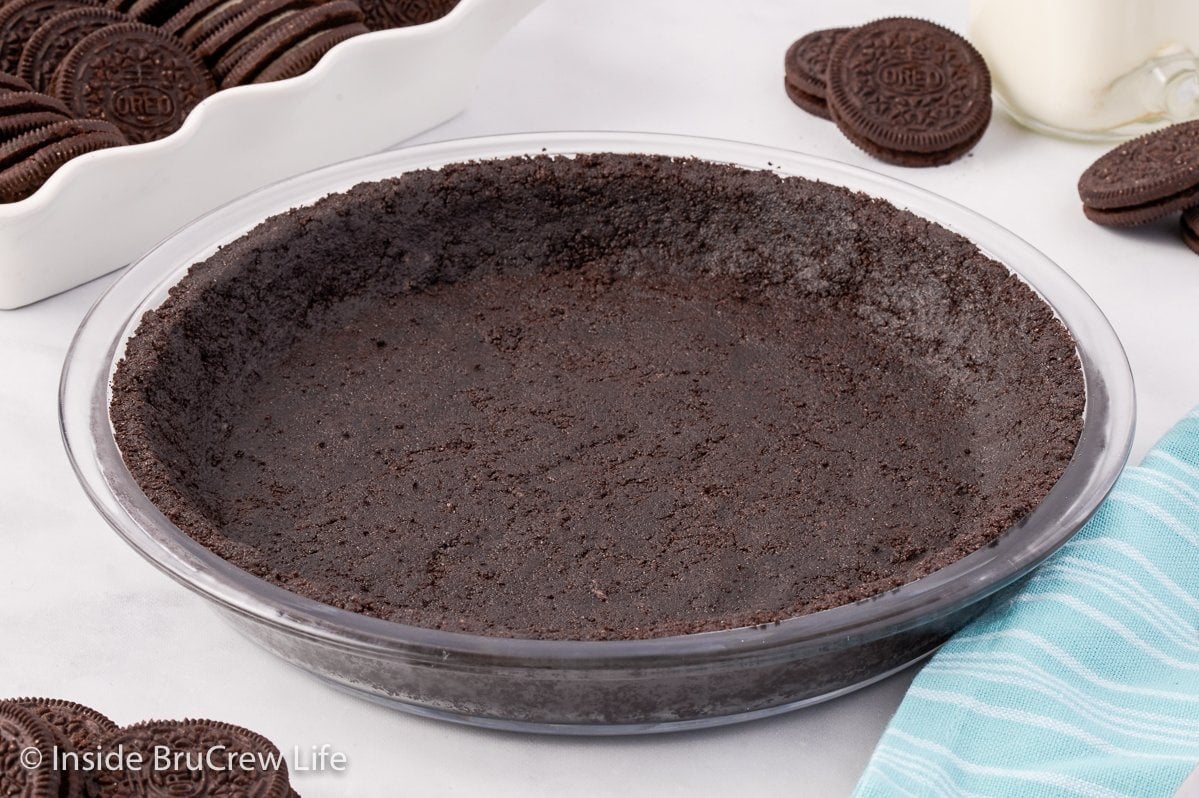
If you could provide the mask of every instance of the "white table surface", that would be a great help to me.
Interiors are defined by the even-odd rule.
[[[212,717],[242,724],[268,735],[285,751],[329,745],[349,758],[344,773],[296,774],[295,785],[304,796],[599,796],[846,795],[912,676],[909,672],[847,697],[773,719],[700,732],[621,739],[570,739],[479,731],[407,716],[335,692],[259,650],[223,623],[204,603],[141,560],[100,520],[74,479],[59,439],[56,405],[57,378],[69,340],[87,308],[114,278],[110,276],[28,308],[0,313],[0,696],[51,695],[92,704],[123,724],[150,717]],[[964,28],[966,0],[816,2],[812,0],[547,0],[490,54],[471,108],[421,141],[506,132],[573,129],[639,130],[713,136],[801,150],[888,173],[959,201],[1017,232],[1052,257],[1089,292],[1111,320],[1126,346],[1139,390],[1135,460],[1199,399],[1199,258],[1180,244],[1174,222],[1131,233],[1105,231],[1083,219],[1074,188],[1078,175],[1105,148],[1034,136],[999,116],[970,158],[933,170],[906,170],[875,162],[851,146],[832,125],[796,110],[782,93],[782,54],[790,41],[809,30],[905,13]]]

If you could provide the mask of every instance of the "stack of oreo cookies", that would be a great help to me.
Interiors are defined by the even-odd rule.
[[[126,143],[127,139],[117,127],[103,119],[80,119],[60,100],[35,90],[25,81],[6,73],[0,73],[0,202],[14,202],[29,196],[41,186],[49,176],[70,159],[81,154]]]
[[[810,113],[833,120],[848,139],[865,152],[881,160],[902,166],[921,167],[942,165],[960,158],[977,144],[989,124],[992,110],[990,74],[979,52],[961,36],[934,23],[912,18],[886,18],[857,27],[820,30],[803,36],[790,46],[785,56],[785,90],[794,103]]]
[[[7,0],[0,0],[0,202],[16,202],[34,193],[55,170],[72,157],[102,147],[159,140],[177,130],[195,105],[220,88],[285,79],[305,73],[339,42],[371,30],[423,23],[448,13],[458,0],[329,0]]]
[[[36,798],[134,798],[141,796],[184,795],[257,796],[261,798],[299,798],[290,783],[286,762],[276,746],[263,736],[235,725],[209,720],[147,721],[122,728],[94,709],[68,701],[41,697],[0,701],[0,795]]]
[[[457,5],[460,0],[359,0],[365,14],[365,22],[372,31],[403,27],[431,22],[445,15]]]
[[[785,71],[784,83],[787,94],[795,104],[807,112],[825,119],[831,119],[827,98],[827,73],[832,51],[840,40],[851,28],[842,27],[814,31],[795,41],[788,49],[784,57]]]
[[[306,72],[333,46],[353,36],[368,32],[362,10],[353,0],[193,0],[171,12],[172,0],[138,0],[130,7],[152,19],[161,19],[162,28],[176,36],[200,57],[222,88],[289,78]]]
[[[201,61],[174,37],[118,11],[73,0],[5,0],[0,7],[0,69],[35,90],[53,98],[69,116],[105,122],[104,130],[118,129],[123,140],[114,143],[140,143],[164,137],[178,128],[191,109],[217,88]],[[20,199],[20,195],[5,193],[5,200]]]
[[[1150,223],[1181,212],[1182,240],[1199,254],[1199,119],[1170,126],[1124,143],[1099,158],[1080,177],[1078,191],[1086,218],[1104,226],[1127,227]]]

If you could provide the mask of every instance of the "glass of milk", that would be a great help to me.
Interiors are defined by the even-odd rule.
[[[1073,138],[1118,140],[1179,121],[1199,118],[1199,0],[972,0],[969,36],[989,64],[998,100],[1015,119],[1036,130]]]

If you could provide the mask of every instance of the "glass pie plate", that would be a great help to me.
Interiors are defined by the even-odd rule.
[[[238,630],[266,649],[334,686],[405,711],[487,727],[574,734],[639,733],[715,725],[769,715],[834,697],[876,681],[925,656],[1014,585],[1062,544],[1088,519],[1111,488],[1128,455],[1133,429],[1135,393],[1123,349],[1106,319],[1081,288],[1051,261],[1018,237],[966,208],[902,182],[821,158],[752,145],[686,137],[623,133],[542,133],[453,141],[403,149],[332,166],[270,186],[214,211],[177,232],[135,264],[97,301],[74,338],[62,375],[60,402],[62,431],[72,465],[90,498],[110,525],[145,558],[185,586],[209,600]],[[923,578],[870,599],[768,625],[640,640],[582,641],[502,638],[414,627],[333,608],[254,577],[199,545],[170,522],[141,492],[120,458],[108,412],[111,375],[143,313],[159,305],[191,266],[271,215],[364,182],[455,162],[542,153],[566,155],[586,152],[626,152],[685,156],[816,179],[878,196],[962,234],[1025,281],[1053,308],[1075,338],[1085,383],[1085,415],[1080,440],[1065,473],[1041,504],[995,542]]]

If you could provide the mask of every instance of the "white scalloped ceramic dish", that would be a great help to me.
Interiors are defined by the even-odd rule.
[[[450,118],[466,107],[476,72],[490,46],[542,0],[464,0],[447,16],[429,24],[356,36],[333,49],[309,72],[294,79],[221,91],[202,102],[173,135],[158,141],[94,152],[70,161],[33,195],[17,203],[0,204],[0,308],[14,308],[50,296],[127,265],[183,224],[211,209],[269,183],[325,165],[385,149]]]

